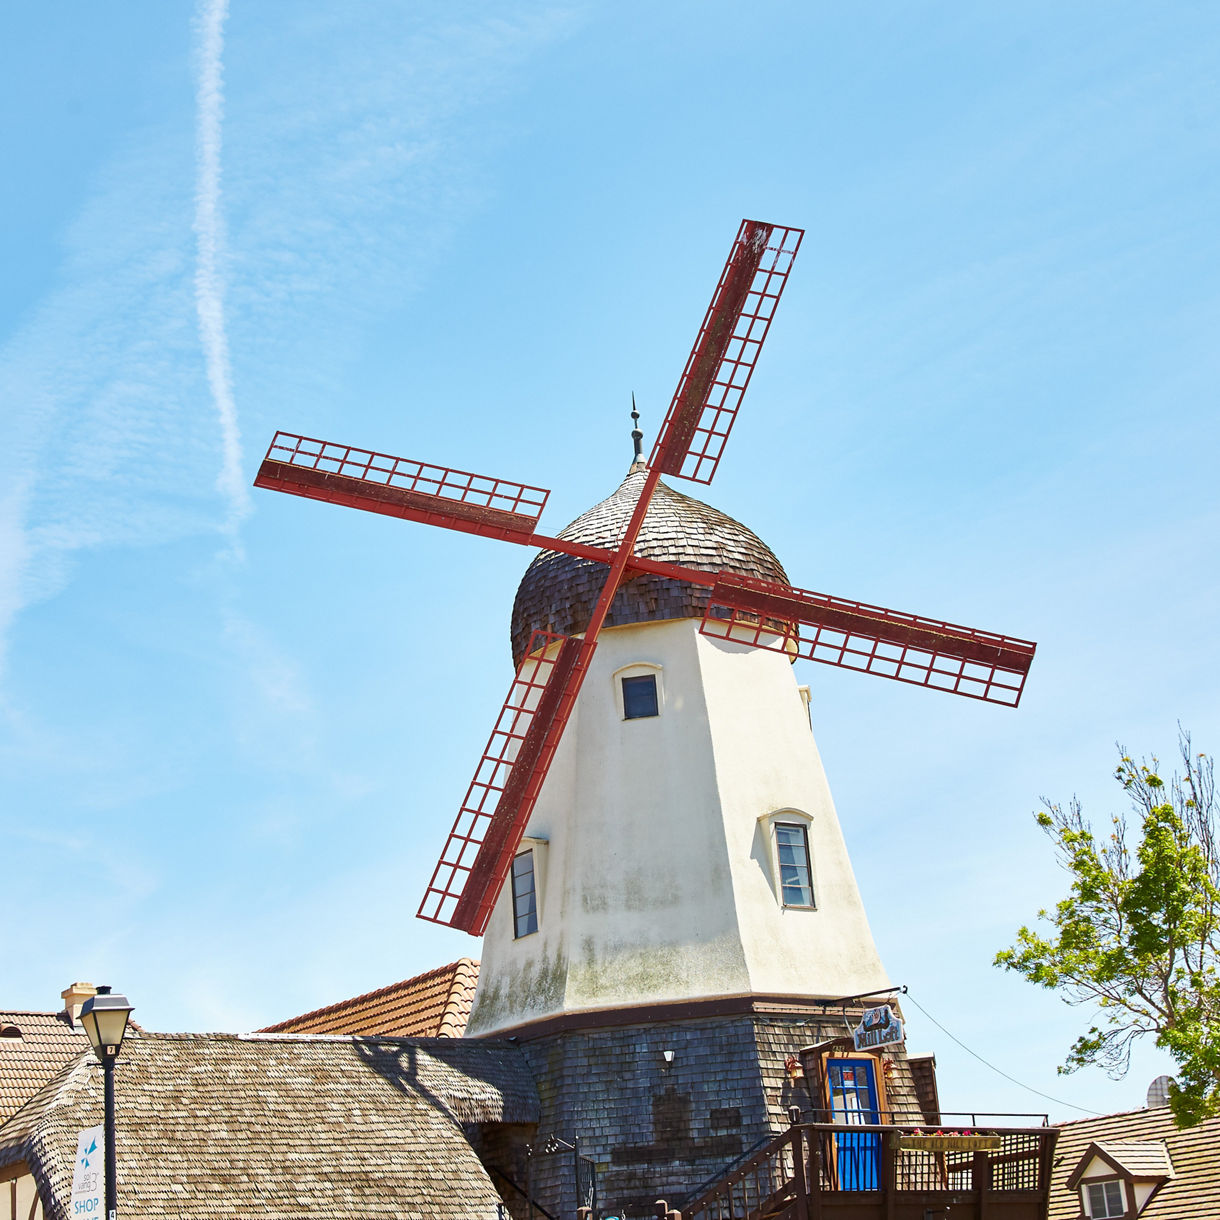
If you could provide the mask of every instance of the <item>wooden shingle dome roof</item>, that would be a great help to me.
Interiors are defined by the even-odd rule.
[[[636,546],[637,555],[709,571],[721,570],[788,583],[783,567],[767,545],[744,525],[714,508],[658,482]],[[532,632],[540,628],[568,635],[583,632],[604,582],[605,566],[597,562],[544,550],[531,563],[519,585],[512,613],[511,636],[514,665],[519,664]],[[606,627],[703,616],[709,587],[642,572],[622,582],[605,621]],[[560,531],[559,538],[614,549],[623,535],[645,482],[646,466],[637,462],[617,490]]]

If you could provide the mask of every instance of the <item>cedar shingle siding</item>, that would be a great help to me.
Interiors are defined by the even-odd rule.
[[[1153,1173],[1164,1173],[1164,1156],[1167,1151],[1174,1175],[1148,1203],[1139,1220],[1200,1220],[1220,1216],[1220,1117],[1183,1131],[1175,1127],[1171,1111],[1165,1106],[1061,1124],[1055,1152],[1049,1212],[1050,1220],[1078,1220],[1081,1214],[1080,1192],[1067,1190],[1067,1181],[1091,1144],[1097,1143],[1117,1154],[1116,1159],[1128,1168]]]
[[[538,1102],[531,1075],[514,1045],[490,1041],[317,1037],[297,1035],[134,1035],[128,1037],[116,1069],[119,1192],[122,1213],[131,1220],[161,1220],[165,1217],[343,1217],[377,1214],[412,1220],[439,1217],[495,1219],[499,1197],[462,1130],[462,1124],[537,1122]],[[33,1170],[50,1219],[67,1218],[77,1132],[102,1121],[101,1067],[89,1052],[64,1069],[0,1131],[0,1168],[25,1160]]]
[[[726,514],[658,482],[634,551],[638,556],[710,571],[726,571],[786,583],[788,578],[775,555],[752,531]],[[512,613],[511,636],[514,664],[519,664],[533,630],[540,628],[569,635],[584,630],[605,579],[605,564],[544,550],[532,561],[519,586]],[[710,588],[643,572],[625,580],[616,593],[604,625],[611,626],[703,616]],[[610,549],[618,545],[640,496],[647,472],[643,466],[634,468],[613,495],[587,511],[560,532],[562,539]]]

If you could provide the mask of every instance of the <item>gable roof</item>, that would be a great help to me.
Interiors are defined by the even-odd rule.
[[[1118,1142],[1110,1141],[1098,1142],[1096,1146],[1108,1159],[1135,1178],[1173,1177],[1173,1169],[1165,1142],[1158,1139],[1133,1142]]]
[[[58,1070],[90,1046],[82,1027],[70,1023],[65,1012],[53,1013],[15,1011],[0,1011],[0,1125],[36,1094]],[[4,1036],[5,1032],[14,1029],[20,1031],[20,1036]]]
[[[1073,1170],[1066,1184],[1069,1191],[1076,1191],[1086,1176],[1097,1177],[1097,1172],[1089,1173],[1090,1169],[1099,1163],[1102,1167],[1102,1176],[1120,1175],[1129,1177],[1134,1181],[1148,1183],[1162,1182],[1174,1176],[1167,1148],[1163,1141],[1105,1142],[1090,1143]]]
[[[116,1067],[117,1156],[123,1214],[136,1220],[166,1217],[279,1217],[302,1214],[325,1218],[387,1213],[410,1220],[438,1217],[496,1217],[499,1197],[461,1128],[464,1123],[538,1121],[538,1100],[524,1056],[512,1044],[487,1040],[339,1038],[290,1035],[136,1035],[129,1036]],[[30,1165],[50,1220],[67,1219],[77,1132],[102,1121],[102,1069],[90,1052],[70,1063],[0,1131],[0,1168],[23,1161]]]
[[[1136,1178],[1168,1178],[1141,1213],[1141,1220],[1197,1220],[1216,1211],[1216,1200],[1220,1198],[1220,1118],[1209,1120],[1193,1128],[1179,1130],[1167,1105],[1153,1108],[1058,1124],[1060,1132],[1052,1169],[1049,1220],[1079,1220],[1080,1194],[1068,1185],[1092,1145]]]
[[[263,1033],[284,1032],[374,1035],[400,1037],[461,1037],[465,1029],[473,1001],[480,963],[472,959],[464,958],[413,978],[265,1027]]]

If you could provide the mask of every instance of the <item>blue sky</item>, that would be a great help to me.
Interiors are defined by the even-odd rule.
[[[270,434],[283,428],[554,488],[543,526],[552,531],[616,487],[629,461],[629,395],[636,392],[650,444],[741,216],[806,227],[806,241],[709,500],[755,528],[801,586],[1038,640],[1027,696],[1016,713],[818,666],[808,667],[818,739],[884,962],[920,1005],[977,1053],[1063,1103],[1046,1102],[989,1072],[909,1005],[910,1047],[937,1052],[945,1107],[1073,1113],[1137,1107],[1163,1060],[1142,1052],[1127,1082],[1054,1072],[1086,1016],[991,968],[992,955],[1063,886],[1030,815],[1042,793],[1108,814],[1115,743],[1171,755],[1179,719],[1211,751],[1218,743],[1215,549],[1220,215],[1220,13],[1207,4],[869,5],[638,3],[136,3],[116,8],[73,1],[6,12],[0,63],[0,827],[9,929],[0,950],[3,1005],[46,1010],[74,978],[113,982],[152,1029],[252,1028],[478,951],[477,943],[412,916],[510,676],[507,613],[529,554],[514,547],[250,490]]]

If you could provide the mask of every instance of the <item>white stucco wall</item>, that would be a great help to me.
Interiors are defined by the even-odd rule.
[[[510,891],[502,892],[484,938],[478,993],[468,1032],[479,1035],[565,1012],[749,994],[836,998],[886,986],[803,703],[789,661],[781,655],[700,636],[696,619],[605,629],[527,833],[547,843],[538,932],[514,941]],[[784,909],[778,894],[766,815],[790,809],[807,815],[817,909]],[[631,664],[657,665],[663,706],[657,718],[622,720],[615,674]]]

